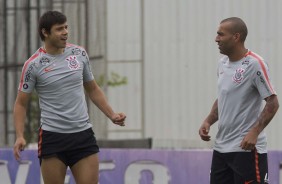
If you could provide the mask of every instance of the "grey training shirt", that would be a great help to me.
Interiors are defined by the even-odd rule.
[[[25,63],[23,67],[19,88],[21,92],[31,93],[35,87],[39,97],[39,103],[41,111],[41,125],[43,130],[62,133],[72,133],[82,131],[92,127],[92,125],[89,121],[89,117],[87,112],[87,108],[84,91],[83,82],[94,80],[93,74],[92,74],[87,53],[82,47],[70,44],[67,44],[63,54],[53,55],[47,54],[43,48],[39,48]]]
[[[240,148],[240,144],[245,136],[254,125],[261,111],[264,98],[276,94],[270,81],[268,68],[266,64],[260,56],[250,51],[249,50],[245,57],[238,61],[230,62],[228,57],[226,56],[220,60],[218,68],[218,112],[219,116],[218,125],[218,131],[215,142],[214,149],[215,150],[222,153],[231,152],[236,152],[245,151]],[[266,136],[264,131],[259,134],[256,146],[258,153],[266,153]]]

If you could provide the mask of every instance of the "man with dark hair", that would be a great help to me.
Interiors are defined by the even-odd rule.
[[[42,41],[46,40],[45,39],[45,37],[42,31],[43,30],[49,34],[50,34],[51,29],[54,24],[63,24],[67,22],[67,19],[65,15],[57,11],[49,11],[49,12],[42,15],[39,20],[38,25],[38,33]]]
[[[239,18],[235,17],[225,19],[220,23],[215,41],[218,43],[220,53],[226,55],[219,61],[217,73],[218,79],[218,96],[212,107],[211,112],[203,122],[199,130],[199,134],[204,141],[210,141],[209,131],[211,125],[218,121],[218,132],[216,136],[211,168],[210,179],[210,184],[263,184],[268,183],[268,173],[266,139],[264,129],[273,118],[279,107],[277,96],[270,80],[268,67],[265,61],[257,54],[245,48],[244,43],[248,33],[246,24]],[[262,112],[261,110],[263,98],[266,102]]]
[[[20,151],[23,151],[26,144],[24,137],[24,125],[27,107],[31,91],[35,88],[38,94],[41,112],[41,125],[39,131],[38,154],[41,166],[41,170],[43,178],[45,184],[63,184],[67,168],[69,166],[77,183],[90,184],[97,184],[99,171],[98,167],[99,163],[97,154],[99,150],[88,114],[84,91],[84,88],[93,103],[116,125],[123,126],[126,117],[124,113],[115,113],[108,103],[104,94],[95,81],[93,76],[86,51],[82,47],[67,43],[68,35],[68,30],[67,19],[62,13],[55,11],[49,11],[42,15],[39,21],[39,33],[41,38],[44,42],[44,46],[38,49],[24,64],[20,81],[18,94],[14,106],[14,118],[16,134],[16,141],[14,147],[14,156],[18,161],[20,158]]]

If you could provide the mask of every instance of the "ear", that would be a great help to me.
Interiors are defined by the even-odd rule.
[[[47,31],[43,28],[41,31],[44,36],[44,37],[48,37],[48,35],[49,35]]]
[[[240,33],[236,33],[233,35],[236,41],[240,41],[240,35],[241,37]]]

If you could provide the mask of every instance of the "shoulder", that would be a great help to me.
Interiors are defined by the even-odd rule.
[[[228,60],[228,56],[225,55],[221,57],[220,60],[220,61],[224,61]]]
[[[69,56],[70,54],[72,58],[74,55],[77,59],[83,62],[85,62],[89,61],[88,55],[85,49],[84,48],[84,47],[77,45],[69,43],[68,43],[66,47],[66,52]]]
[[[67,43],[66,48],[66,50],[70,51],[73,55],[79,55],[83,53],[84,52],[85,54],[86,51],[84,47],[70,43]]]
[[[267,67],[267,65],[263,58],[264,57],[262,57],[256,53],[251,51],[249,51],[246,57],[245,64],[247,64],[256,68],[263,68]]]
[[[229,59],[228,56],[224,56],[220,58],[218,62],[218,65],[223,65],[227,63]]]
[[[30,58],[25,61],[24,66],[24,67],[33,65],[37,65],[36,66],[41,62],[42,58],[44,58],[45,51],[41,48],[39,48]]]

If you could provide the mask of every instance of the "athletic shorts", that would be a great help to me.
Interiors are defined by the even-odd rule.
[[[47,158],[53,157],[57,157],[67,166],[71,167],[80,160],[88,156],[99,152],[99,148],[96,142],[96,139],[92,128],[80,132],[74,133],[58,133],[42,130],[40,127],[39,131],[38,152],[38,157],[41,165],[42,159]]]
[[[262,154],[256,153],[258,151],[254,150],[250,152],[242,152],[220,153],[214,150],[213,155],[211,168],[210,179],[210,184],[268,184],[268,170],[267,155],[266,153]]]

